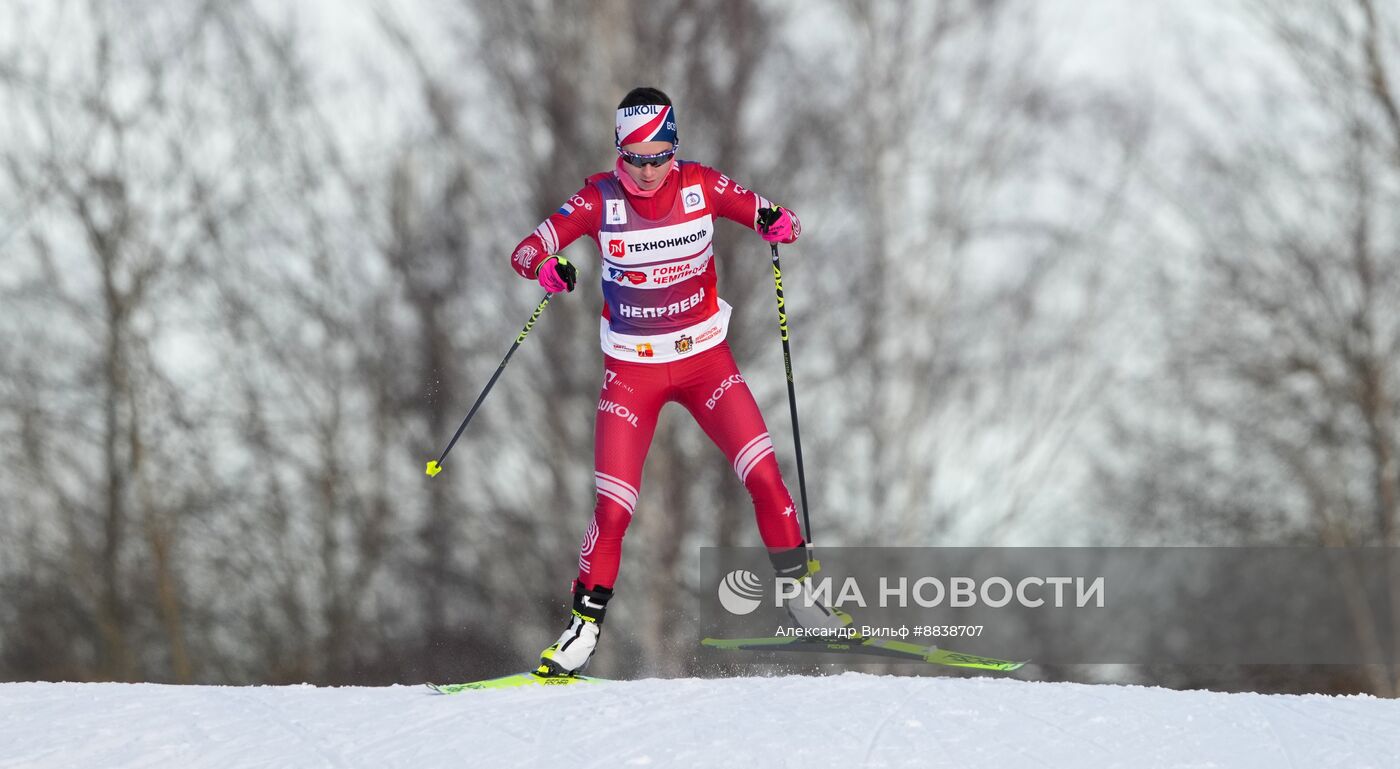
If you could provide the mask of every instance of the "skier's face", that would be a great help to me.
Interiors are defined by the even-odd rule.
[[[652,190],[659,186],[670,171],[671,164],[669,160],[658,165],[645,165],[639,166],[623,161],[622,166],[637,185],[644,190]],[[625,152],[637,155],[653,155],[673,150],[672,142],[657,141],[624,144],[621,149]]]

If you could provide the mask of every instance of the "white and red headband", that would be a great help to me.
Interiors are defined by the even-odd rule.
[[[618,147],[641,142],[662,141],[669,142],[678,147],[679,143],[673,107],[669,105],[638,105],[619,108],[617,112],[615,141]]]

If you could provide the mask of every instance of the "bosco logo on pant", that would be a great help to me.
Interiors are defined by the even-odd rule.
[[[713,410],[728,390],[736,384],[740,384],[744,382],[742,375],[738,374],[734,374],[723,380],[720,384],[713,392],[705,404],[707,409]]]
[[[786,549],[800,546],[802,539],[791,496],[783,482],[770,437],[760,411],[734,361],[727,343],[666,363],[647,363],[609,358],[604,374],[596,428],[599,447],[607,447],[595,454],[595,472],[599,481],[595,510],[580,561],[579,579],[582,584],[612,586],[619,568],[623,536],[631,520],[642,482],[642,468],[661,409],[670,401],[683,405],[726,457],[752,499],[761,539],[769,548]]]

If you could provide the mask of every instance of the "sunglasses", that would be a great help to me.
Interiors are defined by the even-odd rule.
[[[660,166],[670,161],[676,153],[676,147],[664,152],[653,154],[636,154],[618,148],[618,152],[624,161],[635,167],[652,166]]]

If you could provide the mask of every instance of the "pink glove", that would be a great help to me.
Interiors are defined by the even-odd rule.
[[[759,213],[760,233],[764,240],[773,243],[785,242],[793,239],[795,227],[795,221],[789,211],[778,206],[774,206],[770,209],[761,209]]]
[[[571,292],[576,284],[577,273],[576,268],[561,256],[554,255],[549,257],[539,265],[537,276],[539,284],[548,292],[553,293]]]

